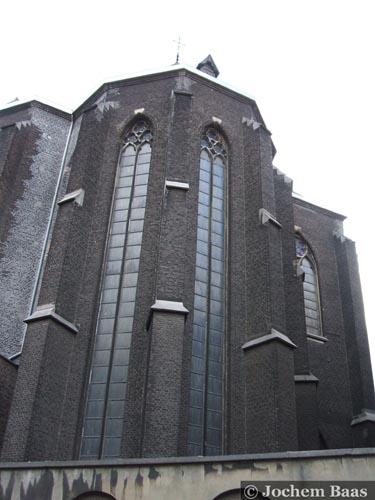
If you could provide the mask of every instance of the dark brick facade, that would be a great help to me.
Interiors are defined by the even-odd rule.
[[[0,410],[0,442],[3,442],[4,435],[8,418],[9,411],[12,399],[17,373],[17,366],[12,362],[0,355],[0,378],[1,382],[0,389],[0,399],[1,403]]]
[[[200,140],[209,125],[220,132],[228,145],[226,240],[227,248],[223,453],[235,454],[373,445],[374,405],[372,378],[354,246],[342,237],[342,216],[293,198],[291,181],[271,166],[275,148],[254,101],[195,71],[175,67],[161,73],[105,84],[71,116],[37,104],[0,111],[0,120],[6,120],[0,136],[0,233],[2,244],[0,256],[7,300],[0,323],[5,333],[0,337],[2,353],[8,357],[20,351],[26,316],[28,325],[9,413],[2,448],[2,461],[78,459],[99,305],[118,159],[125,136],[138,119],[147,119],[154,133],[137,289],[120,457],[186,456],[187,445],[193,321]],[[297,276],[295,264],[295,227],[311,248],[317,263],[323,327],[321,339],[306,337],[302,276]],[[181,304],[181,312],[156,306],[158,302]],[[20,265],[16,275],[8,264],[10,250],[14,265]],[[44,272],[39,287],[36,283],[39,262]],[[32,291],[38,300],[31,312]],[[165,181],[184,185],[169,188]],[[31,234],[35,245],[25,243]],[[38,176],[32,169],[38,161]],[[84,190],[80,199],[73,193]],[[13,321],[16,306],[18,322]]]
[[[32,102],[25,105],[20,105],[0,111],[0,308],[1,312],[0,331],[0,352],[8,357],[20,353],[26,326],[23,321],[30,313],[38,280],[39,266],[43,258],[44,242],[47,234],[52,205],[58,182],[61,165],[70,125],[71,117],[67,114],[36,102]]]

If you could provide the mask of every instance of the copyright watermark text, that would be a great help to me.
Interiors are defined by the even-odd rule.
[[[362,482],[356,481],[351,482],[347,481],[317,482],[290,482],[286,481],[264,482],[255,482],[243,481],[241,484],[241,500],[270,499],[333,499],[339,500],[342,499],[361,499],[375,500],[375,482],[366,481]]]

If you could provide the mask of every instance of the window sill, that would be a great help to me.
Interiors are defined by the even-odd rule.
[[[315,341],[319,343],[324,343],[328,341],[328,339],[326,337],[312,334],[307,334],[307,338],[311,340]]]

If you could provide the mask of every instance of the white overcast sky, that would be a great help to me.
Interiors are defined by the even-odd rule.
[[[347,216],[344,233],[357,244],[372,357],[375,361],[375,308],[372,302],[375,282],[375,268],[372,257],[374,240],[374,197],[375,82],[374,69],[375,27],[375,3],[371,0],[238,0],[209,2],[192,0],[188,2],[111,0],[73,1],[20,0],[1,2],[0,11],[1,26],[0,33],[1,50],[0,107],[12,100],[39,96],[58,105],[74,109],[102,83],[132,73],[166,66],[175,62],[176,46],[173,42],[181,33],[183,44],[180,61],[193,67],[211,53],[220,71],[220,79],[255,97],[278,151],[274,164],[294,180],[294,189],[307,200]]]

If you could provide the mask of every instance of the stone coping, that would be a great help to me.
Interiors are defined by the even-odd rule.
[[[256,461],[293,460],[324,458],[330,458],[371,456],[375,456],[375,448],[351,448],[347,449],[299,451],[279,452],[255,454],[214,456],[180,457],[146,458],[120,459],[86,460],[62,461],[17,462],[8,462],[0,463],[0,470],[11,469],[19,469],[86,468],[130,467],[158,465],[162,466],[164,465],[191,464],[222,463]]]

